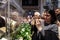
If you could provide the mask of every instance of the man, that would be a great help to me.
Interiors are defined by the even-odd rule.
[[[60,40],[60,8],[57,8],[55,11],[57,19],[58,31],[58,36]]]
[[[55,10],[56,15],[60,14],[60,8],[58,8],[56,9]]]

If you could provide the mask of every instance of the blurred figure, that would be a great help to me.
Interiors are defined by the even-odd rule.
[[[31,18],[32,17],[28,16],[23,18],[25,19],[23,20],[25,24],[26,23],[30,23],[31,19]]]
[[[59,19],[60,15],[60,8],[57,8],[55,11],[57,19],[57,23],[59,26],[60,17]]]
[[[40,16],[40,13],[39,12],[35,12],[33,17],[31,21],[31,25],[32,25],[31,29],[32,33],[32,40],[43,40],[43,37],[41,32],[40,32],[42,29],[41,24],[41,20],[42,20]]]
[[[60,8],[58,8],[56,9],[55,10],[56,15],[60,14]]]
[[[60,22],[60,8],[58,8],[55,10],[57,21],[58,26]]]
[[[58,28],[56,24],[56,19],[57,21],[56,17],[55,12],[54,10],[46,10],[43,14],[43,19],[41,19],[40,13],[39,12],[35,12],[31,22],[32,28],[32,40],[59,40],[57,36],[58,32]],[[42,21],[40,20],[42,20],[44,19],[44,24],[43,22],[44,26],[44,28],[41,24]]]
[[[59,40],[57,36],[58,32],[58,30],[57,32],[58,28],[55,22],[56,22],[56,16],[54,10],[47,10],[49,11],[45,11],[43,15],[44,21],[44,28],[42,29],[44,32],[44,40]]]
[[[0,27],[5,27],[5,21],[0,15]]]
[[[55,17],[57,17],[57,25],[60,26],[60,14],[59,14]]]
[[[3,37],[3,36],[6,32],[5,21],[0,15],[0,38]]]
[[[58,30],[58,36],[60,40],[60,8],[57,8],[55,11],[57,20]]]

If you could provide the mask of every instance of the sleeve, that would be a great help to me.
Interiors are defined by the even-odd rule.
[[[31,34],[32,34],[34,30],[33,25],[31,25]]]
[[[49,24],[51,25],[45,26],[44,25],[43,30],[48,30],[52,29],[54,25],[53,25]]]
[[[43,30],[51,30],[57,33],[58,33],[58,26],[56,24],[52,24],[51,26],[51,24],[47,26],[44,26]]]
[[[53,24],[51,26],[51,24],[47,26],[44,26],[43,29],[45,30],[49,30],[53,28],[55,28],[53,27],[57,25]]]

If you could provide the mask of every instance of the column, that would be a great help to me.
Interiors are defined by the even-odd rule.
[[[60,8],[60,0],[58,0],[58,8]]]
[[[39,7],[39,11],[42,15],[43,10],[44,11],[43,7],[44,3],[44,0],[38,0]]]

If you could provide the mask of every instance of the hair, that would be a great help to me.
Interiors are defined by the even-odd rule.
[[[5,21],[1,16],[0,18],[0,27],[4,27],[5,25]]]
[[[59,9],[60,9],[60,8],[56,8],[53,10]]]
[[[51,16],[51,24],[54,24],[56,21],[57,20],[56,15],[54,10],[50,10],[48,11]]]

